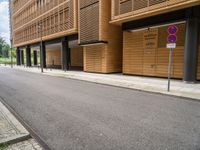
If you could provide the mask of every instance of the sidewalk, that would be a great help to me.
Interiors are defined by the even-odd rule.
[[[92,82],[102,84],[110,85],[114,86],[127,88],[145,91],[158,93],[170,95],[183,97],[188,98],[196,99],[200,100],[200,83],[192,84],[188,84],[180,80],[171,80],[171,91],[167,93],[167,83],[168,83],[167,79],[160,78],[144,77],[134,76],[130,76],[119,74],[103,74],[89,73],[78,71],[69,71],[65,72],[61,70],[57,70],[53,69],[53,70],[48,69],[44,69],[44,75],[56,76],[69,78],[71,79],[75,79]],[[28,68],[16,66],[14,66],[14,69],[37,73],[41,73],[41,72],[40,68]]]
[[[1,98],[0,100],[0,150],[42,150],[42,149],[37,142],[33,139],[31,137],[29,133],[19,122],[8,110],[1,102]]]

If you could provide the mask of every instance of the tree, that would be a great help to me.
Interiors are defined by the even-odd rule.
[[[10,45],[6,43],[6,42],[1,36],[0,39],[0,58],[3,57],[8,58],[9,57]]]
[[[0,57],[3,57],[3,48],[6,43],[4,39],[1,37],[0,38]]]

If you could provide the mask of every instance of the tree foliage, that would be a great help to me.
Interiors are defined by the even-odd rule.
[[[6,43],[6,42],[1,36],[0,38],[0,58],[5,57],[3,58],[8,58],[9,57],[10,45]]]

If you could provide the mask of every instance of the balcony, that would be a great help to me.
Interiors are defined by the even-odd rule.
[[[185,8],[197,5],[200,5],[200,0],[112,0],[112,19],[111,23],[120,24],[125,22],[143,18],[159,14],[168,12]]]

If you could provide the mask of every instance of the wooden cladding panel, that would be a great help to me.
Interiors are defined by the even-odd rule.
[[[168,76],[168,72],[169,56],[169,49],[165,48],[158,48],[157,52],[156,63],[156,76],[162,77],[166,77]],[[182,78],[183,76],[183,68],[184,52],[184,47],[183,47],[180,46],[175,49],[173,49],[173,54],[172,63],[173,61],[172,68],[172,77],[177,78]]]
[[[110,24],[109,22],[111,19],[111,10],[110,12],[111,5],[111,1],[105,0],[103,0],[99,2],[99,21],[97,26],[99,27],[99,39],[97,40],[109,42],[107,43],[109,44],[97,44],[96,46],[92,45],[84,47],[84,61],[85,63],[84,70],[90,72],[110,73],[117,72],[121,72],[122,68],[122,34],[121,27]],[[91,37],[91,39],[87,41],[94,41]]]
[[[170,11],[170,8],[172,8],[176,6],[177,4],[177,9],[181,8],[183,5],[183,8],[187,7],[185,5],[191,6],[192,5],[194,6],[199,4],[198,0],[112,0],[112,14],[113,22],[115,21],[121,24],[121,23],[126,22],[125,20],[130,21],[128,18],[130,18],[134,19],[134,15],[136,20],[137,18],[138,20],[138,15],[142,14],[141,15],[141,17],[145,17],[143,15],[144,13],[149,15],[153,10],[154,15],[157,11],[159,13],[166,12],[166,10]],[[122,21],[120,20],[124,18],[124,21]],[[119,19],[119,22],[118,21]]]
[[[180,29],[179,30],[177,34],[177,43],[176,41],[177,46],[183,46],[185,41],[185,24],[179,24],[176,26]],[[162,40],[159,40],[158,45],[159,48],[166,47],[166,44],[168,33],[166,32],[168,27],[167,26],[165,27],[159,28],[159,39],[160,39]]]
[[[98,41],[99,39],[99,3],[100,2],[89,5],[89,6],[84,8],[80,10],[80,42],[83,43],[93,41]]]
[[[24,18],[27,14],[25,13],[27,8],[23,8],[26,10],[22,11],[22,15],[16,15],[13,20],[19,20],[13,24],[14,45],[24,45],[24,43],[30,43],[37,42],[41,36],[41,33],[43,38],[43,39],[47,40],[48,39],[56,38],[60,36],[71,34],[77,32],[77,21],[76,23],[77,16],[76,18],[77,11],[76,7],[73,6],[77,4],[77,0],[70,0],[68,1],[63,1],[63,3],[62,4],[60,0],[59,2],[59,6],[53,6],[56,8],[51,8],[51,10],[46,10],[50,12],[45,14],[33,15],[34,16]],[[42,34],[38,28],[39,23],[41,25],[42,29]],[[43,7],[47,7],[48,3]],[[65,32],[68,31],[67,33]]]
[[[84,71],[89,72],[96,72],[103,73],[107,72],[105,70],[105,55],[106,45],[104,44],[100,45],[98,45],[92,46],[84,47]]]
[[[97,2],[99,2],[99,0],[79,0],[80,4],[80,7],[81,9],[88,6],[93,4]]]
[[[138,10],[144,8],[148,6],[148,1],[146,0],[134,0],[133,10]]]
[[[124,32],[124,36],[123,43],[124,46],[123,51],[123,73],[127,74],[131,74],[142,75],[143,73],[143,57],[144,53],[143,48],[143,32],[132,32],[134,33],[128,32]]]
[[[72,48],[71,51],[71,66],[72,66],[75,67],[73,66],[79,67],[83,67],[83,48],[82,47],[80,48]]]
[[[156,56],[155,58],[157,46],[158,40],[158,29],[149,29],[151,30],[147,30],[143,32],[143,47],[144,53],[143,58],[144,56],[143,61],[143,74],[151,76],[154,76],[156,71]]]
[[[126,13],[131,11],[132,9],[132,1],[131,0],[127,0],[125,1],[121,1],[120,4],[120,14]]]
[[[59,49],[57,50],[46,50],[46,60],[47,66],[53,66],[53,65],[57,66],[61,66],[61,50]]]
[[[167,33],[166,27],[159,27],[161,28],[150,30],[141,31],[130,33],[132,32],[124,32],[124,50],[123,59],[124,57],[123,64],[123,72],[126,74],[132,74],[141,75],[152,76],[167,77],[168,75],[169,52],[169,49],[166,48],[166,39]],[[173,49],[173,56],[172,73],[172,77],[175,78],[182,78],[183,76],[183,72],[184,50],[184,44],[185,30],[184,32],[185,25],[183,24],[179,24],[181,25],[178,25],[180,29],[178,35],[179,39],[177,48]]]

